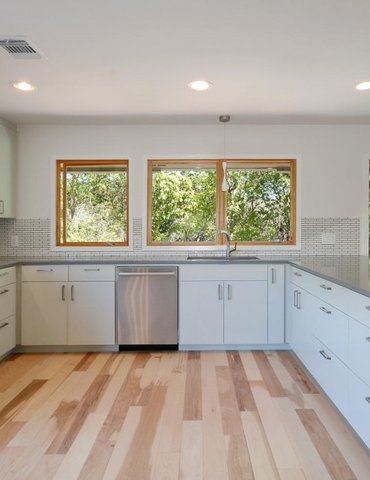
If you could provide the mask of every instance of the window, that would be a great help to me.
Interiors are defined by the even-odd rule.
[[[56,245],[61,246],[123,246],[128,245],[128,160],[57,160],[56,217]]]
[[[227,191],[222,191],[223,172],[222,160],[148,160],[148,245],[218,245],[225,241],[224,236],[217,234],[218,230],[225,229],[229,231],[232,239],[240,244],[267,245],[271,244],[294,245],[296,240],[296,160],[227,160]]]

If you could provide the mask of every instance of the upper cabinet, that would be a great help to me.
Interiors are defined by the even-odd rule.
[[[15,217],[15,168],[16,146],[16,132],[15,128],[8,124],[2,123],[0,120],[0,218],[11,218]]]

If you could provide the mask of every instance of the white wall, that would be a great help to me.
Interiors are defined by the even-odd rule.
[[[53,159],[74,156],[100,156],[120,155],[124,158],[130,158],[132,203],[131,216],[144,216],[144,190],[145,161],[148,156],[189,155],[223,155],[223,125],[212,125],[174,126],[170,125],[136,126],[70,126],[22,125],[18,127],[18,142],[17,218],[51,218],[50,206],[51,190],[54,180],[51,176],[51,164]],[[297,155],[301,156],[301,183],[300,188],[302,217],[362,217],[363,253],[366,253],[367,204],[367,162],[370,157],[370,126],[320,125],[311,126],[303,125],[230,125],[226,127],[226,150],[228,155],[239,155],[252,156]]]

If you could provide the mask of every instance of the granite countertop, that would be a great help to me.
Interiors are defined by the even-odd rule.
[[[258,260],[236,261],[237,264],[280,263],[289,263],[306,271],[370,297],[369,276],[369,256],[278,256],[258,255]],[[163,255],[134,255],[100,256],[96,255],[88,256],[73,256],[23,257],[0,257],[0,268],[18,265],[47,264],[127,264],[135,265],[146,264],[188,264],[201,266],[205,264],[236,264],[234,262],[215,260],[204,260],[190,261],[186,259],[186,255]]]

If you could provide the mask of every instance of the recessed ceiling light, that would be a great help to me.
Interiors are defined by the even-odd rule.
[[[208,90],[211,86],[212,85],[210,82],[203,80],[197,80],[189,83],[188,86],[190,88],[197,91],[203,91]]]
[[[21,82],[16,82],[12,83],[13,87],[19,90],[24,91],[26,92],[35,90],[36,87],[27,82],[23,81],[19,81]]]
[[[366,81],[368,82],[363,82],[358,84],[355,88],[358,90],[369,90],[370,88],[370,81]]]

